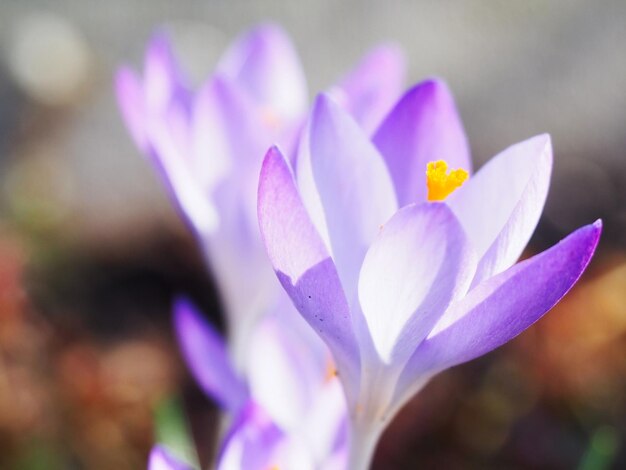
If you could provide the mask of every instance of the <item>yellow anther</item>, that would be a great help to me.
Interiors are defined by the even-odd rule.
[[[427,197],[428,201],[442,201],[465,182],[469,175],[467,171],[463,169],[456,169],[448,172],[448,164],[442,159],[437,161],[428,163],[426,172],[428,195]]]

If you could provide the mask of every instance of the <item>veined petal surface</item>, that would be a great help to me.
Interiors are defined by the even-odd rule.
[[[539,220],[548,193],[552,164],[552,149],[549,135],[540,135],[509,147],[492,159],[462,186],[448,198],[447,202],[461,222],[481,259],[473,285],[506,269],[516,262],[529,240]]]
[[[328,96],[320,95],[316,101],[312,114],[309,132],[311,170],[324,212],[332,256],[338,271],[347,300],[351,305],[356,299],[358,276],[365,253],[378,232],[378,228],[396,211],[397,207],[393,186],[383,160],[367,136],[354,120]]]
[[[272,148],[267,154],[263,163],[259,183],[258,206],[260,230],[271,262],[281,283],[300,313],[328,345],[336,361],[347,393],[358,383],[359,353],[352,327],[351,315],[335,265],[324,243],[312,222],[300,197],[291,171],[285,159],[277,148]]]
[[[599,240],[602,224],[598,222],[582,227],[551,248],[483,282],[471,290],[466,297],[453,305],[438,322],[410,359],[397,387],[397,393],[402,394],[411,389],[411,384],[420,377],[429,376],[442,370],[478,357],[500,346],[515,337],[539,319],[557,303],[577,281],[589,263]]]
[[[403,365],[454,299],[465,294],[474,275],[475,260],[462,228],[452,212],[444,203],[421,203],[407,206],[400,210],[384,225],[365,256],[359,279],[359,301],[377,352],[383,363],[393,366]]]

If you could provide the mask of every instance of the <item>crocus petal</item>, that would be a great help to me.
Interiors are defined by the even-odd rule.
[[[169,454],[169,453],[163,446],[157,445],[152,448],[150,453],[148,465],[148,470],[191,470],[192,467],[178,460]]]
[[[242,412],[227,436],[219,459],[218,470],[264,470],[276,468],[288,470],[314,470],[314,462],[306,444],[296,436],[283,433],[271,420],[264,410],[251,402]]]
[[[508,268],[518,259],[529,240],[539,220],[548,193],[552,164],[552,149],[549,135],[540,135],[509,147],[492,159],[459,189],[448,198],[448,203],[463,225],[481,260],[476,275],[474,286],[481,281]]]
[[[198,95],[194,107],[192,157],[189,166],[201,191],[197,195],[207,203],[211,203],[219,213],[218,224],[214,225],[209,235],[200,238],[220,290],[220,294],[229,314],[230,340],[231,350],[236,356],[243,355],[249,341],[248,335],[257,319],[267,308],[273,297],[281,290],[269,265],[259,234],[256,205],[256,191],[262,159],[271,142],[270,137],[257,126],[258,114],[249,97],[231,82],[217,76],[204,86]],[[192,181],[188,180],[181,191],[192,191]],[[241,294],[241,285],[246,285],[246,295]],[[206,210],[199,213],[197,217],[210,214]],[[239,367],[241,357],[236,361]]]
[[[296,158],[294,164],[296,170],[295,175],[300,195],[313,224],[322,238],[329,251],[331,248],[331,244],[323,206],[316,184],[311,162],[310,147],[310,125],[307,124],[301,136]]]
[[[278,149],[272,147],[264,159],[259,183],[258,206],[260,230],[271,262],[283,287],[300,313],[328,345],[337,363],[346,391],[354,396],[351,387],[358,383],[359,353],[352,327],[350,312],[335,265],[324,243],[309,217],[300,197],[288,164]]]
[[[527,260],[521,262],[506,271],[487,280],[472,289],[466,297],[451,307],[435,326],[427,338],[415,352],[402,375],[397,388],[398,393],[409,390],[415,380],[480,356],[500,346],[515,337],[539,319],[557,303],[577,281],[590,261],[599,240],[602,224],[598,221],[574,232],[555,246]]]
[[[447,205],[438,203],[421,203],[407,206],[396,213],[381,229],[365,257],[359,279],[359,301],[378,355],[384,363],[403,365],[432,328],[454,298],[465,294],[473,277],[475,266],[475,260],[461,225]]]
[[[215,230],[219,223],[219,216],[209,196],[204,190],[195,176],[191,166],[184,156],[185,148],[181,148],[181,142],[173,132],[174,126],[169,125],[177,118],[170,119],[165,118],[158,121],[153,122],[149,132],[150,138],[150,144],[149,155],[156,169],[170,194],[171,199],[176,202],[184,218],[198,235],[205,236]],[[173,115],[176,108],[172,108]]]
[[[246,387],[234,371],[231,363],[222,337],[205,322],[194,308],[187,300],[180,299],[175,303],[174,319],[176,333],[181,350],[186,362],[194,377],[203,390],[225,409],[234,413],[238,412],[249,396]]]
[[[225,212],[225,217],[220,217],[220,227],[209,236],[201,240],[205,253],[219,289],[220,297],[228,314],[227,318],[229,330],[229,347],[236,369],[243,371],[248,353],[250,338],[260,317],[268,312],[273,300],[283,292],[270,265],[258,232],[258,224],[252,228],[246,214],[242,213],[242,206],[248,202],[225,197],[216,201],[216,205],[220,208],[220,215]],[[219,204],[226,200],[230,203]]]
[[[365,252],[376,235],[381,224],[387,221],[397,208],[392,182],[382,159],[365,133],[345,111],[328,97],[320,94],[315,104],[308,132],[312,173],[324,212],[333,258],[338,270],[346,297],[349,303],[355,302],[359,272]]]
[[[426,201],[427,191],[425,172],[428,162],[443,159],[453,168],[462,168],[471,172],[470,153],[465,133],[450,91],[445,83],[439,80],[433,79],[423,82],[410,89],[401,99],[375,133],[374,142],[384,157],[395,186],[400,207],[411,203]]]
[[[305,414],[311,407],[322,387],[330,354],[308,325],[304,324],[305,330],[295,323],[304,321],[292,307],[280,317],[272,315],[264,318],[254,331],[249,349],[249,356],[247,374],[249,381],[251,393],[257,403],[263,406],[276,424],[286,431],[293,429],[300,425]]]
[[[144,90],[147,108],[151,110],[160,110],[167,106],[173,98],[183,98],[186,78],[184,78],[172,52],[170,41],[165,33],[159,32],[154,35],[149,44],[146,52],[144,68]]]
[[[146,152],[148,148],[148,142],[145,128],[146,112],[144,100],[144,93],[141,80],[134,71],[126,67],[122,67],[116,74],[115,81],[115,88],[118,105],[125,123],[135,144],[142,152]]]
[[[344,454],[348,447],[347,413],[346,404],[340,381],[335,377],[330,377],[317,392],[317,398],[310,408],[301,423],[301,432],[311,451],[314,456],[319,468],[331,469],[330,461],[336,462],[337,468],[345,468],[345,462],[343,466],[338,465],[345,458]]]
[[[259,26],[240,37],[226,52],[220,60],[216,70],[217,73],[232,79],[249,91],[262,108],[266,109],[269,119],[293,119],[301,116],[307,110],[307,87],[303,71],[296,52],[289,38],[280,27],[270,24]]]
[[[240,413],[225,439],[223,448],[219,457],[218,470],[237,470],[245,468],[253,470],[258,469],[260,470],[270,468],[270,460],[273,449],[284,435],[274,424],[266,413],[260,407],[253,403],[249,403]]]
[[[211,79],[197,94],[194,101],[192,120],[191,144],[192,148],[188,155],[181,156],[190,161],[195,176],[203,187],[209,192],[227,175],[234,163],[230,145],[228,130],[224,118],[224,108],[229,108],[231,104],[230,88],[223,80]]]
[[[206,173],[205,180],[215,178],[214,169],[225,174],[227,179],[215,193],[216,202],[220,205],[220,218],[226,231],[230,237],[239,236],[246,238],[260,247],[259,242],[256,197],[259,173],[264,155],[273,142],[273,134],[265,132],[259,125],[260,117],[258,111],[247,95],[231,81],[216,77],[199,92],[194,111],[194,168],[198,168],[198,173]]]
[[[372,51],[334,88],[329,92],[348,111],[368,134],[375,130],[383,118],[387,114],[402,91],[406,71],[405,56],[398,47],[391,45],[378,46]]]

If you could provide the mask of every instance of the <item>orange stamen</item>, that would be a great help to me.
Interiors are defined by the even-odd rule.
[[[428,193],[428,201],[443,201],[466,181],[469,175],[467,171],[463,169],[456,169],[448,172],[448,164],[442,159],[437,161],[428,163],[426,173]]]

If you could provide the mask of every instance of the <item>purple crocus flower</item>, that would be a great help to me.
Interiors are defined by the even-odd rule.
[[[203,390],[234,417],[234,422],[223,444],[218,466],[219,470],[234,470],[238,469],[263,470],[276,466],[282,469],[345,468],[347,433],[345,400],[327,348],[290,306],[262,319],[252,333],[248,356],[242,374],[235,370],[222,339],[200,316],[188,301],[180,300],[175,305],[175,328],[184,358],[192,373]]]
[[[117,75],[116,90],[123,117],[136,144],[154,164],[180,210],[194,231],[208,259],[219,288],[228,318],[231,350],[237,362],[244,355],[249,333],[258,317],[271,309],[280,289],[268,264],[258,232],[256,212],[256,193],[259,170],[264,153],[271,144],[278,143],[291,156],[306,115],[308,104],[306,81],[294,47],[284,32],[274,25],[261,25],[240,36],[220,59],[213,75],[197,91],[192,91],[173,55],[167,38],[160,33],[154,37],[147,49],[143,77],[128,68],[122,68]],[[404,59],[395,47],[382,46],[372,52],[331,91],[364,127],[373,128],[383,117],[400,93],[404,74]]]
[[[547,195],[552,162],[550,137],[538,136],[509,147],[471,176],[468,145],[453,100],[446,85],[431,79],[407,91],[370,139],[350,116],[328,96],[321,95],[316,102],[302,140],[294,176],[289,163],[275,146],[267,153],[259,179],[258,214],[262,236],[277,276],[300,313],[325,341],[334,355],[347,399],[351,424],[350,470],[367,468],[380,433],[399,408],[438,372],[487,353],[515,337],[552,308],[579,278],[592,257],[601,232],[601,221],[580,228],[552,248],[515,265],[536,226]],[[459,169],[448,173],[446,161]]]

